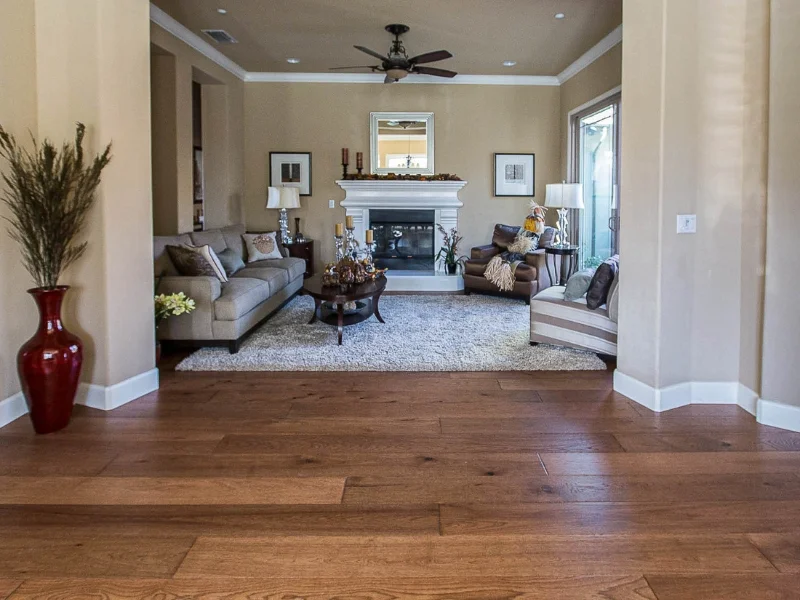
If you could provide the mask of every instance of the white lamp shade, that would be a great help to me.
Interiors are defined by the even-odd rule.
[[[271,209],[291,209],[300,208],[299,189],[292,187],[268,187],[267,202],[266,208]]]
[[[584,209],[583,192],[583,184],[576,184],[559,183],[557,184],[546,184],[545,207],[560,208]]]

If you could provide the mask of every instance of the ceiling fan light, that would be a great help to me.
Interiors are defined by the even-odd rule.
[[[386,70],[386,74],[390,77],[396,80],[399,80],[407,77],[408,73],[405,69],[399,68],[391,68]]]

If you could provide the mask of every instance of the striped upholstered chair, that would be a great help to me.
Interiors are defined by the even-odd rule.
[[[534,345],[541,343],[565,346],[609,356],[617,356],[617,347],[618,287],[615,282],[609,294],[608,303],[593,311],[587,307],[585,296],[575,301],[564,301],[565,286],[558,286],[547,288],[532,298],[530,305],[530,343]]]

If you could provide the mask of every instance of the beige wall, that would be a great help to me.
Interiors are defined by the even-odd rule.
[[[752,382],[756,377],[753,368],[759,349],[750,321],[756,320],[760,283],[757,271],[759,239],[759,215],[764,214],[763,173],[765,74],[766,63],[763,42],[767,33],[762,16],[767,0],[728,3],[723,0],[662,0],[646,3],[631,0],[625,3],[625,44],[623,48],[622,175],[622,266],[619,371],[658,389],[685,382]],[[697,235],[676,234],[677,214],[697,214]]]
[[[562,178],[569,179],[567,154],[568,150],[569,118],[569,112],[621,85],[622,79],[622,44],[618,44],[586,68],[560,86],[561,102],[561,144]]]
[[[86,255],[63,275],[61,283],[72,286],[63,311],[66,326],[81,336],[86,347],[82,380],[106,387],[153,369],[153,333],[149,107],[149,6],[146,0],[120,0],[111,4],[102,0],[9,0],[3,3],[3,18],[0,22],[0,85],[4,91],[0,100],[0,122],[24,140],[29,129],[38,138],[48,137],[57,143],[74,138],[74,123],[79,120],[87,125],[86,149],[97,153],[109,139],[114,142],[113,161],[104,172],[96,203],[83,234],[88,243]],[[18,248],[5,235],[0,236],[2,281],[15,283],[0,291],[2,312],[15,318],[2,320],[1,399],[19,389],[14,367],[16,350],[35,328],[35,308],[23,290],[31,286],[30,277],[20,268]]]
[[[162,235],[191,231],[193,219],[192,128],[192,80],[202,84],[202,106],[206,228],[220,227],[243,221],[243,102],[244,82],[152,22],[150,28],[151,40],[160,56],[153,57],[156,63],[164,65],[163,71],[153,73],[153,120],[154,152],[153,169],[154,231]],[[157,159],[163,154],[167,154],[162,161]]]
[[[536,154],[536,200],[543,204],[545,184],[559,180],[560,169],[559,87],[444,85],[414,85],[247,83],[245,90],[245,123],[246,223],[250,229],[274,229],[277,225],[277,212],[264,209],[269,167],[269,151],[311,151],[313,156],[313,197],[301,197],[302,209],[290,211],[290,218],[301,216],[303,233],[317,241],[317,258],[328,262],[333,256],[332,232],[335,222],[344,222],[344,209],[338,205],[345,193],[333,182],[341,177],[341,147],[349,147],[351,157],[361,150],[369,161],[369,112],[374,111],[434,111],[436,120],[435,161],[437,173],[456,173],[469,182],[460,195],[465,207],[460,212],[460,229],[465,238],[459,251],[467,255],[471,246],[489,243],[493,226],[497,222],[520,224],[527,214],[529,198],[493,198],[493,152],[532,152]],[[328,198],[338,201],[335,209],[328,209]]]
[[[768,400],[800,407],[800,370],[796,367],[800,334],[800,312],[797,307],[797,299],[800,291],[797,281],[797,234],[800,229],[800,204],[797,199],[800,188],[800,125],[797,118],[798,100],[800,96],[800,73],[797,67],[797,58],[800,53],[800,44],[797,33],[800,28],[800,5],[794,0],[772,0],[771,74],[770,79],[769,181],[768,192],[766,286],[764,313],[764,333],[762,398]]]
[[[30,0],[3,0],[0,30],[0,124],[21,141],[29,140],[28,131],[37,132],[37,120],[36,59],[34,31],[35,19],[34,7]],[[5,283],[0,291],[0,348],[0,402],[20,390],[16,370],[16,355],[19,348],[33,333],[36,327],[36,305],[24,291],[34,285],[21,264],[18,246],[6,233],[4,220],[0,230],[0,281]],[[0,220],[8,214],[5,206],[0,203]],[[0,170],[5,170],[5,164],[1,164]]]

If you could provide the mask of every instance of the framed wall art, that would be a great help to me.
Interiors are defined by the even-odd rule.
[[[535,154],[528,154],[494,153],[494,197],[511,197],[515,196],[530,197],[535,196]]]
[[[282,152],[270,152],[270,187],[294,187],[300,189],[300,196],[310,196],[312,192],[311,152],[298,152],[294,153]]]

